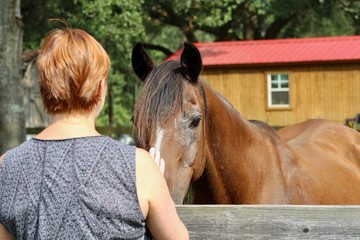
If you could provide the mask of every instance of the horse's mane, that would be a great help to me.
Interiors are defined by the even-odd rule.
[[[141,93],[136,103],[133,118],[133,122],[136,128],[135,133],[135,137],[137,141],[137,146],[149,150],[150,146],[149,145],[151,133],[155,129],[164,125],[171,114],[177,113],[179,108],[182,108],[183,100],[183,82],[180,63],[176,61],[167,61],[154,68],[145,80]]]

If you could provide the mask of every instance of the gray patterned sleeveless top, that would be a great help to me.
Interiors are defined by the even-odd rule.
[[[144,217],[141,211],[137,195],[135,171],[135,147],[122,144],[106,136],[96,136],[59,140],[46,140],[32,139],[5,154],[3,163],[0,169],[0,221],[16,239],[97,239],[147,239],[149,234],[146,230]]]

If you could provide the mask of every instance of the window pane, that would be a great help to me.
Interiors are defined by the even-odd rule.
[[[276,81],[277,80],[277,76],[279,75],[271,74],[271,81]]]
[[[289,92],[277,92],[275,91],[271,93],[272,106],[273,105],[288,105],[289,103]]]
[[[278,85],[278,81],[277,80],[275,81],[271,81],[271,88],[278,88],[279,86]]]
[[[288,74],[280,74],[281,88],[288,88],[289,86]]]
[[[288,80],[281,80],[281,88],[288,88],[289,87],[289,83]]]
[[[288,74],[280,74],[280,79],[283,80],[288,80]]]

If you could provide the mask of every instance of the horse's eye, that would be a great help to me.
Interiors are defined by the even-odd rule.
[[[194,128],[198,127],[201,120],[201,116],[197,116],[197,117],[193,119],[189,127],[190,128]]]

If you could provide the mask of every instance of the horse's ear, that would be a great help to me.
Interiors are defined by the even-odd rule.
[[[145,80],[154,67],[154,63],[152,59],[149,55],[144,48],[142,43],[138,42],[135,46],[132,51],[132,67],[137,76],[143,81],[145,81]]]
[[[198,78],[202,69],[202,59],[199,51],[192,43],[186,42],[184,44],[184,49],[181,55],[180,61],[182,66],[183,74],[184,74],[189,77],[189,79],[192,83],[196,83],[198,80]]]

